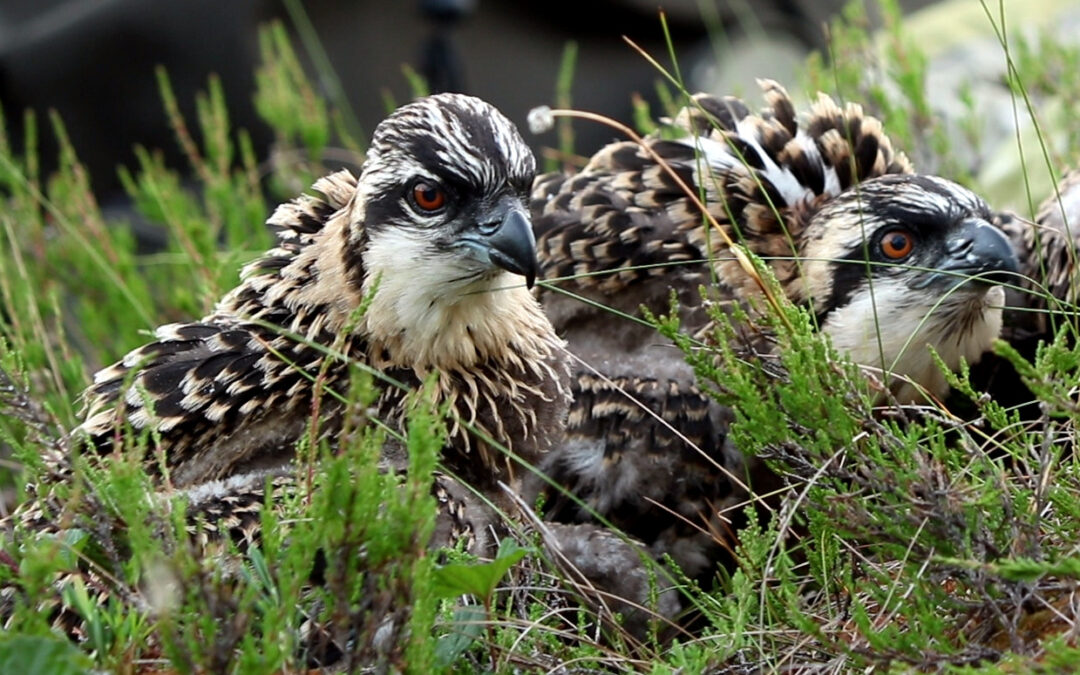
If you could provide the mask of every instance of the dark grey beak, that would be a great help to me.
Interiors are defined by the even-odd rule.
[[[536,244],[530,221],[519,208],[513,208],[507,212],[502,221],[496,225],[494,231],[484,237],[490,260],[500,268],[525,277],[528,288],[532,288],[539,270],[536,249]]]
[[[1002,231],[981,219],[973,218],[964,220],[956,231],[950,234],[946,241],[946,252],[937,268],[941,271],[969,276],[977,276],[978,280],[991,285],[1008,283],[1014,274],[1019,273],[1019,264],[1016,254],[1007,237]]]

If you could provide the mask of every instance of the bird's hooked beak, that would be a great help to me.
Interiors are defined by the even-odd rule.
[[[504,210],[500,219],[481,224],[478,229],[478,234],[471,238],[471,244],[482,252],[492,264],[507,271],[524,276],[528,288],[532,288],[539,270],[535,239],[530,220],[519,206],[515,205]]]
[[[935,266],[937,271],[946,273],[945,275],[935,274],[931,278],[946,277],[958,283],[963,277],[971,277],[988,285],[1007,283],[1012,276],[1019,273],[1019,263],[1013,247],[1004,233],[984,220],[976,218],[970,218],[961,222],[960,226],[946,238],[944,253]]]

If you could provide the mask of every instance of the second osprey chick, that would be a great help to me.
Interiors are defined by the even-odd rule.
[[[577,174],[552,173],[537,178],[532,207],[544,277],[552,282],[540,295],[554,325],[585,364],[577,369],[566,443],[545,458],[543,469],[589,507],[554,495],[548,502],[551,518],[578,521],[598,513],[647,543],[655,553],[670,553],[691,576],[713,570],[728,525],[724,510],[747,499],[737,484],[748,472],[743,453],[725,437],[732,413],[701,393],[682,353],[650,327],[616,314],[638,315],[642,304],[657,314],[667,313],[672,290],[678,294],[683,329],[693,333],[707,325],[699,286],[720,302],[742,302],[761,291],[684,189],[656,159],[660,157],[704,204],[728,237],[762,257],[789,298],[811,310],[836,347],[862,365],[889,373],[884,379],[899,402],[944,396],[949,386],[929,353],[932,347],[951,369],[977,360],[1000,332],[1004,299],[1000,283],[1017,270],[1016,256],[983,200],[950,180],[914,174],[905,156],[894,151],[879,122],[854,105],[840,107],[824,95],[801,115],[778,83],[762,81],[767,107],[755,113],[740,99],[698,95],[665,128],[644,139],[649,152],[634,142],[617,142],[600,149]]]
[[[741,100],[698,95],[668,127],[667,133],[649,136],[645,142],[703,201],[730,238],[761,256],[774,272],[788,297],[811,308],[839,349],[850,352],[856,362],[895,374],[891,384],[900,402],[920,399],[917,384],[939,397],[948,389],[927,355],[926,345],[936,348],[950,367],[976,360],[1000,330],[1003,293],[996,285],[1019,270],[1015,255],[985,202],[966,188],[942,178],[913,174],[907,158],[894,151],[879,122],[854,104],[842,109],[824,95],[800,120],[787,93],[774,81],[761,81],[768,106],[756,115]],[[577,175],[549,174],[538,178],[532,204],[544,274],[575,293],[633,314],[641,303],[664,312],[671,287],[683,294],[715,281],[719,296],[740,299],[759,293],[755,283],[730,252],[723,236],[710,228],[692,201],[651,155],[630,141],[604,147]],[[548,291],[543,296],[557,329],[569,331],[572,348],[578,320],[597,312],[596,308]]]

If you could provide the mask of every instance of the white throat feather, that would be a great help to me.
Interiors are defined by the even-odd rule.
[[[937,307],[927,307],[925,300],[912,301],[909,290],[901,282],[875,282],[872,299],[868,288],[858,292],[847,305],[830,313],[823,328],[839,351],[847,353],[858,364],[887,371],[895,376],[888,384],[900,403],[919,402],[925,400],[917,387],[906,380],[920,383],[931,396],[944,397],[949,388],[944,376],[932,358],[928,346],[935,350],[950,370],[958,370],[962,360],[969,364],[975,364],[1001,332],[1004,289],[995,286],[982,293],[964,287],[943,298]],[[900,330],[901,325],[912,330]]]

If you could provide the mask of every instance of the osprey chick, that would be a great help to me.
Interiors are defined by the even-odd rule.
[[[655,135],[645,141],[704,201],[730,238],[758,254],[769,264],[789,297],[810,307],[841,349],[851,351],[855,361],[907,377],[939,396],[947,390],[943,379],[927,372],[925,345],[935,346],[952,368],[962,356],[975,361],[999,330],[1003,293],[994,286],[1018,268],[1007,238],[989,223],[993,215],[985,202],[965,188],[941,178],[915,175],[903,154],[895,153],[878,120],[865,115],[857,104],[842,109],[824,94],[800,120],[787,93],[775,82],[762,81],[768,107],[756,115],[740,100],[699,95],[668,127],[669,134]],[[741,299],[759,292],[718,233],[711,231],[691,200],[663,169],[634,142],[621,142],[602,149],[578,175],[551,174],[538,177],[532,205],[544,275],[559,278],[559,286],[611,306],[634,311],[642,303],[665,310],[668,287],[681,291],[710,281],[711,272],[724,295]],[[573,327],[571,319],[597,310],[559,293],[543,292],[557,330]],[[893,381],[900,400],[918,399],[915,389]],[[904,339],[893,345],[892,333]]]
[[[894,151],[879,122],[851,103],[842,109],[824,94],[801,116],[778,83],[762,81],[767,107],[755,115],[740,99],[697,95],[669,126],[644,141],[697,194],[729,237],[764,258],[788,296],[813,311],[835,345],[858,362],[893,374],[888,384],[900,402],[922,399],[920,388],[941,397],[948,388],[927,347],[933,347],[951,368],[977,360],[999,333],[1004,295],[998,284],[1018,266],[1007,238],[991,224],[988,205],[967,189],[944,179],[914,174],[905,156]],[[731,475],[743,476],[742,456],[724,439],[730,413],[697,391],[693,374],[680,353],[648,326],[616,318],[607,307],[636,316],[642,304],[658,313],[666,312],[671,290],[678,292],[682,325],[692,333],[706,324],[698,287],[705,284],[717,300],[740,301],[761,292],[685,192],[649,152],[632,142],[616,142],[600,150],[577,175],[553,174],[537,177],[531,203],[544,276],[562,291],[543,289],[540,294],[555,327],[587,365],[576,373],[566,444],[545,459],[544,469],[595,510],[660,551],[672,554],[691,576],[715,564],[715,544],[728,525],[718,515],[734,498]],[[551,512],[556,519],[588,519],[586,511],[556,497]]]
[[[490,105],[469,96],[442,93],[401,107],[377,127],[359,178],[340,171],[314,184],[322,198],[304,196],[279,207],[267,222],[280,229],[278,245],[243,269],[240,283],[200,322],[160,326],[155,339],[97,374],[85,394],[86,418],[73,436],[103,454],[126,451],[128,427],[147,439],[144,466],[163,486],[156,496],[167,509],[182,495],[189,531],[211,561],[237,544],[243,549],[261,539],[264,509],[309,486],[293,465],[296,442],[317,429],[316,438],[335,437],[349,414],[373,417],[401,430],[411,391],[433,378],[435,402],[451,411],[441,471],[430,478],[439,514],[428,546],[456,546],[481,555],[490,552],[501,523],[492,503],[506,498],[498,482],[516,478],[502,445],[532,464],[561,438],[569,397],[567,353],[530,290],[539,268],[527,204],[535,169],[534,158],[511,122]],[[364,612],[379,629],[346,637],[355,653],[399,650],[402,609],[381,587],[378,572],[369,577]],[[31,487],[37,495],[10,519],[27,532],[54,531],[69,521],[56,517],[65,507],[47,487],[72,475],[65,453],[46,482]],[[356,368],[373,368],[389,380],[370,409],[349,412],[342,402]],[[56,626],[74,635],[81,630],[80,620],[64,607],[59,593],[46,599],[28,598],[42,611],[52,611]],[[22,590],[15,582],[0,587],[0,624],[5,622]],[[107,523],[106,535],[125,526],[97,510],[92,493],[78,515]],[[71,573],[86,580],[97,602],[116,590],[113,583],[95,583],[94,568]],[[391,439],[383,449],[383,463],[404,469],[404,448]]]
[[[199,322],[158,327],[155,340],[98,373],[86,394],[87,414],[80,429],[102,453],[122,442],[124,425],[152,433],[146,464],[153,473],[164,469],[172,486],[187,487],[244,473],[285,468],[317,415],[322,437],[340,429],[343,407],[336,396],[348,388],[352,365],[370,366],[406,387],[385,385],[375,407],[376,417],[400,428],[408,391],[436,373],[435,396],[454,412],[444,460],[459,475],[483,488],[509,467],[484,436],[506,445],[525,460],[534,461],[557,439],[568,400],[564,346],[529,291],[538,269],[527,205],[536,160],[512,123],[489,104],[469,96],[442,93],[403,106],[378,125],[359,178],[342,171],[319,180],[314,187],[325,199],[303,196],[278,208],[267,223],[280,229],[278,246],[244,268],[239,285]]]

